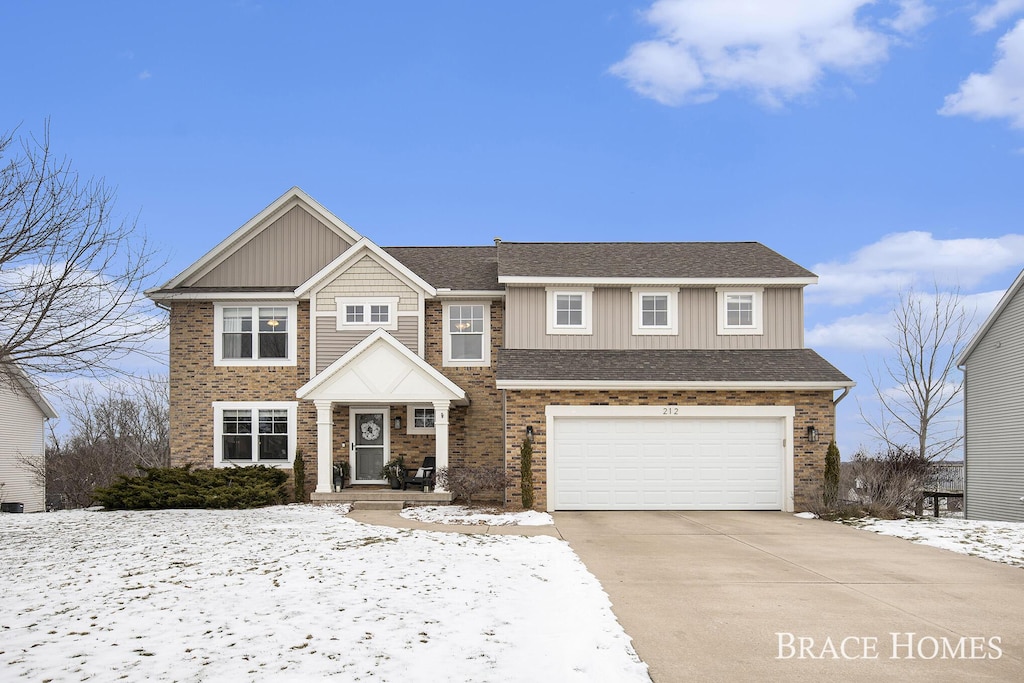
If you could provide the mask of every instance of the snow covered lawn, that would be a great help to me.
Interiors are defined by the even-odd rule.
[[[646,670],[611,611],[606,593],[565,543],[549,537],[470,535],[390,529],[359,524],[334,507],[289,506],[242,511],[65,512],[1,516],[0,529],[5,575],[0,601],[0,666],[5,680],[257,681],[262,680],[433,681],[649,681]]]
[[[871,518],[848,520],[842,523],[886,535],[895,536],[919,543],[1009,564],[1024,567],[1024,523],[978,521],[948,518],[921,517],[898,520],[883,520]]]

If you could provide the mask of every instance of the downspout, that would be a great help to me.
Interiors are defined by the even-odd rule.
[[[851,389],[852,388],[848,386],[844,388],[843,393],[837,398],[833,400],[833,405],[836,406],[850,393]]]
[[[508,454],[507,429],[506,389],[501,389],[502,405],[502,412],[503,434],[502,444],[503,448],[503,461],[505,472],[508,472]],[[503,496],[504,504],[507,505],[509,501],[508,496],[508,486],[503,490]]]

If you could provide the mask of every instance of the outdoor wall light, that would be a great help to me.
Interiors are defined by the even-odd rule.
[[[526,427],[526,435],[528,439],[532,440],[534,436],[534,430],[532,425]]]
[[[393,421],[395,430],[401,430],[402,426],[402,420],[401,416],[396,416]]]
[[[807,438],[809,442],[814,443],[818,442],[819,437],[819,433],[815,426],[807,426]]]

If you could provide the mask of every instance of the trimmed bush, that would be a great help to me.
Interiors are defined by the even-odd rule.
[[[293,473],[295,502],[300,503],[304,503],[306,498],[305,475],[305,469],[302,448],[296,450],[295,458],[292,469]]]
[[[263,466],[251,466],[193,470],[189,467],[165,468],[143,468],[143,474],[138,476],[120,475],[119,480],[110,486],[96,489],[94,499],[108,509],[155,509],[188,508],[241,509],[286,503],[285,485],[288,477],[286,470]]]
[[[533,508],[534,502],[533,480],[532,469],[532,443],[530,439],[524,439],[521,449],[521,504],[524,510],[529,510]]]
[[[840,459],[840,452],[834,439],[830,443],[826,453],[824,477],[824,486],[823,501],[826,508],[834,508],[838,501],[838,495],[839,491],[841,470]]]

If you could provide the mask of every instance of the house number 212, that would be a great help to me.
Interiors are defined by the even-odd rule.
[[[679,415],[679,407],[664,407],[662,415]]]

